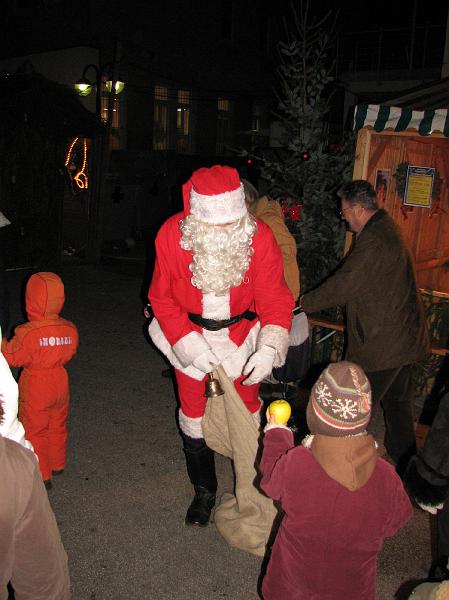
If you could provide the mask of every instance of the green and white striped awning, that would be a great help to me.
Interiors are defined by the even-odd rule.
[[[403,131],[407,129],[416,129],[420,135],[427,136],[436,131],[443,133],[445,137],[449,137],[449,117],[447,109],[426,110],[422,111],[385,105],[365,104],[361,104],[356,106],[354,118],[354,130],[356,131],[365,126],[371,126],[378,132],[388,129],[396,131]]]

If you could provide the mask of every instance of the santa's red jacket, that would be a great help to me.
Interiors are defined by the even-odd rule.
[[[239,286],[230,289],[228,293],[220,296],[210,293],[205,293],[192,285],[189,267],[192,261],[192,252],[182,249],[180,245],[181,235],[178,222],[186,215],[182,212],[171,217],[164,223],[156,238],[156,262],[152,281],[149,291],[149,298],[155,317],[149,327],[149,333],[154,343],[167,357],[175,368],[194,379],[202,380],[205,374],[192,366],[192,361],[209,348],[213,349],[228,375],[233,379],[239,377],[250,355],[265,343],[276,349],[275,367],[284,363],[288,345],[288,334],[291,324],[294,301],[284,279],[281,253],[270,228],[261,221],[257,221],[257,231],[252,240],[254,252],[243,281]],[[188,313],[198,314],[207,319],[223,320],[242,314],[248,309],[256,313],[258,317],[251,321],[244,318],[236,323],[217,331],[208,331],[193,323],[189,318]]]

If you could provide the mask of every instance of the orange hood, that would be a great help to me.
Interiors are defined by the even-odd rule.
[[[59,276],[51,272],[40,272],[31,276],[26,287],[26,311],[30,321],[49,319],[57,319],[65,301],[64,285]]]

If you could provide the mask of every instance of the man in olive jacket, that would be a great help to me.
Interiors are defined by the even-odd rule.
[[[428,346],[428,335],[421,302],[417,289],[412,261],[397,226],[384,209],[378,209],[376,194],[370,183],[362,179],[344,184],[339,193],[341,200],[341,216],[356,235],[352,249],[338,270],[316,289],[302,296],[302,305],[306,313],[312,313],[338,305],[346,308],[347,351],[345,359],[359,364],[365,371],[371,383],[374,409],[380,402],[383,407],[386,427],[385,444],[386,450],[401,472],[409,458],[415,452],[415,439],[413,413],[413,390],[411,378],[411,365],[424,357]]]

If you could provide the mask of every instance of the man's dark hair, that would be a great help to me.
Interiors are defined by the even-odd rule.
[[[355,180],[344,184],[338,191],[338,196],[352,206],[359,204],[369,210],[377,210],[378,208],[376,192],[371,184],[365,180]]]

